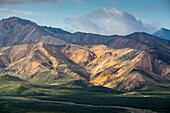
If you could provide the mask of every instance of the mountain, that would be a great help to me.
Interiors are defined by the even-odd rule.
[[[54,33],[46,28],[39,26],[35,23],[28,20],[21,19],[16,17],[9,17],[11,18],[1,20],[0,23],[0,47],[12,45],[24,43],[41,42],[50,44],[61,45],[66,44],[66,42],[62,40],[55,37],[55,33]]]
[[[72,86],[70,85],[77,86],[77,84],[82,86],[86,86],[86,82],[91,83],[97,86],[102,86],[116,89],[120,90],[149,89],[152,85],[152,87],[161,88],[161,86],[169,83],[170,79],[170,52],[162,49],[156,48],[150,48],[145,50],[129,49],[131,48],[116,49],[103,45],[83,45],[69,44],[60,46],[52,45],[48,45],[41,43],[32,43],[30,44],[24,44],[0,48],[0,73],[7,73],[14,76],[18,77],[24,80],[36,83],[43,83],[53,85]],[[80,81],[84,79],[86,81]]]
[[[160,30],[152,34],[155,36],[165,39],[170,40],[170,30],[165,28],[161,28]]]
[[[112,39],[107,42],[107,46],[109,46],[115,49],[128,48],[136,49],[140,50],[144,50],[149,48],[152,47],[157,47],[162,48],[168,50],[170,50],[170,41],[156,37],[152,35],[142,32],[137,32],[133,33],[129,35],[125,36],[121,36],[120,38],[116,38]]]
[[[133,33],[129,35],[125,36],[111,35],[113,36],[107,36],[95,34],[78,32],[74,33],[71,33],[58,28],[47,27],[45,26],[40,26],[33,22],[16,17],[11,17],[7,19],[0,20],[0,47],[26,43],[35,43],[42,42],[46,44],[63,45],[70,43],[82,45],[97,45],[101,44],[106,45],[115,49],[128,48],[142,50],[147,49],[151,47],[158,47],[163,49],[170,50],[170,41],[168,40],[162,39],[146,33],[140,32]]]
[[[101,44],[106,45],[115,49],[128,48],[136,49],[141,50],[148,49],[150,47],[157,47],[162,48],[168,50],[170,50],[170,41],[156,37],[146,33],[140,32],[136,32],[126,36],[120,36],[116,35],[110,36],[106,36],[95,34],[87,33],[75,32],[77,33],[63,35],[59,38],[63,40],[64,40],[69,43],[84,45],[97,45]]]
[[[74,62],[84,67],[91,74],[90,78],[90,82],[95,84],[96,85],[103,86],[120,90],[124,90],[145,89],[150,89],[151,86],[160,87],[159,84],[168,84],[170,80],[170,52],[157,48],[150,48],[146,50],[141,51],[133,49],[126,48],[124,49],[113,49],[104,45],[84,46],[70,45],[65,51],[65,55]]]
[[[63,30],[59,28],[55,28],[51,27],[43,26],[44,28],[56,34],[71,34],[71,33]]]
[[[4,47],[0,49],[0,73],[7,73],[14,76],[18,77],[24,80],[29,80],[36,81],[42,83],[49,82],[47,81],[57,80],[58,78],[62,78],[68,75],[74,76],[84,80],[88,81],[88,74],[81,66],[77,65],[65,57],[63,54],[60,46],[49,46],[42,43],[34,43],[30,44],[25,44],[12,46]]]

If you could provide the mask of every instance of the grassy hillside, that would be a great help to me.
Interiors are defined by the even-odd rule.
[[[63,92],[61,88],[65,88],[70,87],[70,88],[75,87],[73,88],[89,87],[93,85],[91,84],[83,80],[81,80],[76,77],[70,76],[71,75],[66,75],[60,78],[56,78],[50,81],[46,81],[45,77],[41,80],[43,81],[39,81],[42,77],[43,76],[47,74],[47,77],[49,72],[44,72],[30,81],[26,81],[21,79],[14,76],[11,76],[7,74],[0,74],[0,94],[3,95],[52,95],[63,94]],[[48,85],[50,84],[55,84],[53,85]],[[47,80],[49,80],[48,78]]]

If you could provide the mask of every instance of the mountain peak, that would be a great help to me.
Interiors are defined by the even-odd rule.
[[[161,29],[152,34],[152,35],[165,39],[170,40],[170,30],[166,28],[161,28]]]
[[[0,22],[8,23],[12,24],[16,24],[15,25],[19,23],[23,25],[27,25],[28,24],[33,26],[37,26],[37,24],[29,20],[23,19],[22,19],[18,17],[12,16],[14,17],[8,17],[10,18],[0,20]]]
[[[155,38],[155,36],[153,36],[147,33],[143,32],[135,32],[126,36],[134,39],[141,39],[142,37],[142,39]]]
[[[8,20],[16,20],[21,19],[21,18],[13,16],[14,17],[10,17],[6,19]]]
[[[159,29],[162,30],[169,30],[169,29],[162,27],[164,28]]]
[[[18,17],[12,16],[14,17],[5,18],[7,19],[2,19],[2,21],[14,21],[23,20],[25,20]]]
[[[20,17],[11,17],[9,18],[0,20],[0,33],[4,33],[2,34],[0,34],[1,39],[0,40],[0,46],[6,46],[15,44],[24,43],[42,42],[44,43],[62,45],[67,43],[61,39],[57,38],[56,39],[55,33],[51,32],[51,31],[44,28],[29,20],[18,18]]]
[[[150,35],[150,34],[143,32],[135,32],[126,36],[137,35]]]

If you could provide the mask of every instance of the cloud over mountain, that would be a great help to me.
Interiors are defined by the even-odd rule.
[[[147,32],[151,33],[159,29],[159,24],[157,23],[149,24],[145,23],[140,20],[138,20],[132,15],[126,12],[120,10],[114,7],[110,8],[110,9],[103,7],[99,9],[94,11],[89,12],[88,14],[84,16],[78,15],[74,15],[74,17],[70,18],[65,18],[64,22],[72,27],[69,28],[72,29],[74,31],[79,31],[97,33],[104,34],[106,35],[119,34],[123,35],[138,31],[141,32]]]
[[[79,3],[81,3],[81,0],[0,0],[0,4],[16,4],[25,3],[38,2],[58,2],[56,3],[66,1],[71,1]]]

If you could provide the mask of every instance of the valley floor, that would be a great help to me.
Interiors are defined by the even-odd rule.
[[[170,100],[170,94],[169,85],[163,86],[167,88],[149,90],[133,90],[133,92],[126,92],[120,91],[113,89],[100,86],[86,85],[86,83],[81,81],[72,82],[66,85],[68,86],[63,85],[57,86],[45,84],[40,84],[22,80],[16,77],[4,74],[0,76],[0,113],[59,113],[114,113],[120,113],[135,112],[139,113],[145,111],[150,112],[155,111],[153,112],[169,113],[170,109],[169,110]]]
[[[167,113],[169,112],[170,98],[166,97],[165,98],[159,97],[142,97],[133,95],[129,96],[122,95],[122,96],[119,94],[114,96],[100,95],[95,95],[97,96],[91,95],[69,95],[69,92],[68,95],[60,95],[56,96],[52,95],[46,96],[34,96],[18,95],[4,96],[0,96],[0,112],[3,113],[20,113],[24,112],[39,113],[39,112],[46,113],[93,113],[104,113],[102,112],[111,113],[154,113],[158,112],[163,113]]]
[[[108,108],[119,109],[123,109],[127,111],[127,112],[134,113],[157,113],[157,112],[150,110],[146,109],[142,109],[130,107],[113,106],[109,106],[97,105],[83,104],[79,104],[72,102],[57,101],[42,100],[33,98],[20,97],[10,96],[1,96],[1,98],[10,99],[15,99],[20,100],[31,101],[45,103],[51,103],[62,104],[66,105],[79,106],[83,107],[98,108]],[[114,110],[113,111],[114,113]]]

